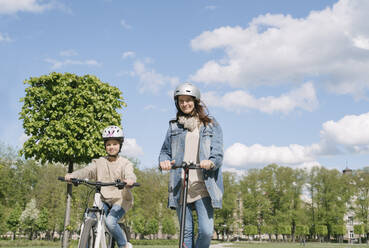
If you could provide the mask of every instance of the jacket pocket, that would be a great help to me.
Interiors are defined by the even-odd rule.
[[[182,133],[183,131],[179,129],[175,129],[173,130],[172,128],[170,135],[171,133],[172,138],[174,136],[176,136]]]
[[[183,132],[184,131],[177,129],[173,129],[175,130],[171,130],[171,143],[172,159],[174,159],[175,158],[177,154],[180,149],[180,143],[181,135]]]

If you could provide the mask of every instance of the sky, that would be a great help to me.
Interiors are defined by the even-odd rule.
[[[309,168],[317,166],[341,170],[345,168],[358,169],[369,166],[369,28],[367,21],[369,0],[312,0],[306,1],[284,0],[190,0],[182,1],[160,0],[154,1],[130,0],[0,0],[0,143],[19,149],[26,139],[19,115],[22,105],[20,99],[25,96],[24,80],[55,72],[95,75],[102,81],[117,87],[122,91],[127,107],[120,111],[126,140],[123,149],[123,155],[139,159],[139,168],[152,168],[158,166],[158,157],[170,119],[174,118],[176,111],[173,99],[173,90],[179,83],[190,82],[198,87],[211,116],[217,119],[223,129],[224,151],[224,170],[242,172],[252,168],[262,168],[271,163],[294,168]]]

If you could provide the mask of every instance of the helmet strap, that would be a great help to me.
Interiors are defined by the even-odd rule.
[[[117,158],[119,154],[120,153],[122,148],[123,142],[122,143],[121,141],[120,146],[118,153],[114,155],[109,155],[111,154],[107,153],[108,158]],[[106,145],[104,141],[104,146],[106,150]]]
[[[108,160],[110,160],[110,159],[114,161],[118,156],[118,154],[114,155],[112,155],[108,154]]]

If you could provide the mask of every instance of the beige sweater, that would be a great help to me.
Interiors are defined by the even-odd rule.
[[[84,179],[89,178],[87,179],[103,182],[114,182],[118,179],[122,180],[130,179],[136,182],[136,177],[133,170],[133,164],[127,159],[122,157],[118,157],[116,161],[112,162],[108,161],[106,157],[100,157],[100,158],[92,160],[91,164],[88,166],[72,173],[72,177],[77,178]],[[133,204],[133,197],[131,192],[128,187],[121,190],[113,186],[106,187],[102,187],[101,192],[103,199],[103,201],[111,205],[121,205],[123,209],[127,212],[131,208]]]
[[[189,186],[187,199],[187,203],[193,202],[205,197],[209,196],[208,192],[205,185],[203,174],[201,169],[189,169]],[[199,129],[197,125],[194,130],[188,130],[185,140],[184,162],[193,162],[200,163],[198,154],[199,146]],[[182,179],[183,177],[185,175],[182,175]]]

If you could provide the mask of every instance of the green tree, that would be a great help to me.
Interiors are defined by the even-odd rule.
[[[309,232],[309,227],[306,225],[296,225],[296,227],[295,234],[299,236],[300,237],[300,241],[303,243],[305,243],[305,238],[307,234],[308,236]]]
[[[262,234],[268,234],[269,240],[270,242],[271,240],[271,236],[274,232],[274,229],[272,225],[262,225],[260,228],[261,235]]]
[[[257,169],[252,169],[248,171],[247,176],[243,177],[240,182],[240,186],[241,194],[243,202],[243,225],[255,225],[259,227],[267,223],[270,218],[271,214],[270,207],[270,202],[266,196],[265,187],[264,189],[263,184],[267,183],[263,179],[261,171]]]
[[[23,209],[27,202],[32,198],[31,194],[38,180],[38,174],[40,167],[34,160],[24,160],[20,158],[17,154],[12,148],[8,147],[7,150],[7,154],[5,154],[1,157],[0,162],[1,166],[0,171],[0,203],[9,208],[19,204]],[[24,194],[24,192],[28,192],[28,194]]]
[[[314,167],[311,171],[309,176],[308,183],[310,187],[309,191],[311,192],[312,200],[311,206],[312,210],[312,214],[311,218],[314,226],[323,224],[328,227],[328,240],[332,232],[332,226],[337,225],[342,225],[344,214],[348,211],[350,199],[353,195],[353,187],[351,178],[334,169],[333,170],[329,170],[323,167]]]
[[[346,232],[346,228],[345,225],[340,224],[338,225],[332,225],[331,230],[332,228],[332,234],[336,236],[336,238],[340,244],[341,243],[343,242],[343,236]]]
[[[364,233],[365,235],[365,225],[363,224],[359,224],[361,225],[354,225],[354,233],[358,235],[359,235],[359,242],[361,245],[361,238]]]
[[[20,219],[22,212],[22,211],[19,205],[16,205],[11,211],[6,221],[7,227],[13,234],[12,240],[15,240],[16,238],[16,233],[20,227]]]
[[[139,235],[141,239],[143,234],[144,236],[146,225],[146,220],[143,214],[142,215],[142,211],[137,211],[135,215],[132,217],[133,227],[132,227],[134,232],[138,234],[140,234]]]
[[[6,219],[6,211],[5,207],[1,204],[0,205],[0,234],[2,234],[6,232],[6,224],[4,220]]]
[[[214,224],[214,228],[217,233],[223,232],[223,239],[228,238],[230,233],[232,229],[231,228],[235,222],[234,211],[236,208],[237,199],[239,190],[239,186],[236,182],[235,174],[228,172],[224,172],[223,175],[224,191],[223,198],[222,209],[215,209],[214,214],[215,223]]]
[[[167,194],[168,181],[167,176],[162,174],[156,169],[152,167],[152,169],[139,170],[135,169],[135,173],[137,176],[137,182],[142,182],[141,186],[133,189],[134,198],[135,202],[134,207],[128,214],[129,218],[130,218],[136,214],[136,211],[140,211],[143,216],[148,220],[153,216],[161,218],[166,209],[168,192]],[[151,204],[146,204],[149,202]]]
[[[355,216],[359,221],[363,223],[365,230],[369,230],[369,167],[366,167],[361,170],[356,170],[354,173],[353,177],[355,184],[355,199],[353,207],[354,207]],[[364,232],[367,234],[366,236],[367,244],[369,239],[368,236],[368,232]]]
[[[37,200],[39,210],[40,209],[47,209],[48,215],[53,217],[48,219],[46,231],[46,239],[50,239],[54,237],[55,232],[60,232],[59,227],[63,224],[64,220],[65,204],[65,195],[66,191],[63,183],[56,180],[56,176],[60,175],[60,176],[64,175],[66,171],[63,165],[50,163],[43,166],[39,173],[39,183],[36,184],[35,189],[35,197]],[[73,187],[73,211],[71,214],[71,222],[73,222],[75,218],[74,216],[77,215],[79,220],[82,215],[85,206],[78,206],[82,200],[87,196],[86,187]],[[83,191],[83,194],[78,193]]]
[[[253,225],[248,225],[244,226],[244,234],[248,235],[250,238],[250,234],[254,239],[254,235],[258,234],[258,230],[257,226]]]
[[[264,220],[266,225],[272,225],[276,233],[276,237],[278,234],[282,234],[284,240],[286,234],[280,233],[282,231],[281,226],[287,225],[291,228],[291,224],[293,221],[294,201],[299,193],[295,181],[294,170],[288,167],[280,167],[274,163],[263,168],[260,172],[260,177],[261,187],[268,202],[267,207],[269,204],[269,209],[266,213]]]
[[[290,234],[292,233],[291,226],[286,224],[285,225],[281,224],[283,225],[277,225],[276,231],[277,229],[277,234],[282,234],[283,238],[283,241],[286,241],[286,237],[284,236],[288,235],[292,235]]]
[[[36,221],[36,227],[38,232],[43,232],[47,231],[49,222],[49,213],[47,209],[45,208],[43,208],[40,212],[38,217]]]
[[[328,229],[326,225],[315,225],[315,228],[314,233],[318,235],[320,242],[322,242],[324,238],[324,237],[328,235]]]
[[[28,158],[34,158],[43,162],[51,162],[63,163],[68,165],[68,172],[73,172],[73,163],[89,163],[91,159],[100,156],[104,154],[103,144],[101,140],[101,132],[107,125],[120,125],[121,117],[117,110],[125,106],[121,91],[117,88],[101,82],[97,77],[89,75],[79,76],[68,73],[63,74],[59,73],[52,73],[38,77],[32,77],[24,82],[27,85],[25,98],[20,99],[23,103],[22,109],[20,113],[20,119],[23,120],[23,126],[25,133],[30,138],[22,145],[21,154]],[[70,210],[72,187],[69,183],[67,189],[67,201],[65,221],[65,230],[63,244],[65,248],[68,246],[69,233],[66,228],[70,223]]]
[[[150,218],[147,222],[145,226],[145,234],[152,235],[154,235],[158,233],[159,229],[159,224],[158,220],[154,218]]]
[[[14,171],[12,168],[12,166],[15,162],[18,156],[17,155],[16,151],[9,146],[7,146],[1,142],[0,143],[0,186],[1,184],[0,191],[0,205],[7,206],[14,206],[15,202],[12,201],[14,192],[11,190],[15,188],[14,187],[18,186],[17,184],[13,185],[15,174],[14,176]]]
[[[39,216],[39,211],[36,206],[36,200],[34,199],[32,199],[27,205],[25,209],[22,213],[20,219],[21,219],[22,227],[25,231],[25,232],[29,234],[29,239],[32,240],[34,233],[37,229],[37,220]]]
[[[298,169],[294,169],[290,177],[292,180],[292,182],[287,184],[287,190],[292,197],[289,208],[288,208],[290,213],[291,219],[291,223],[292,241],[294,242],[295,241],[295,237],[296,227],[300,222],[302,224],[307,222],[307,215],[305,210],[303,207],[303,203],[301,199],[302,191],[304,185],[306,181],[306,173],[304,170]]]
[[[167,216],[169,215],[165,216],[163,220],[162,221],[162,232],[165,234],[170,235],[174,235],[176,232],[176,228],[174,220],[175,219],[171,216]]]

